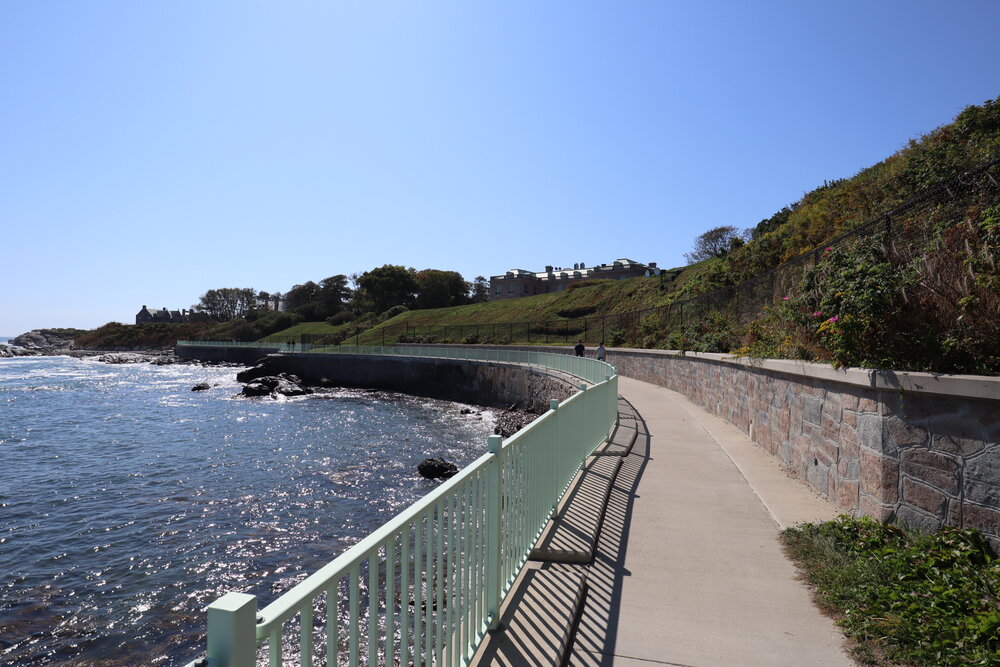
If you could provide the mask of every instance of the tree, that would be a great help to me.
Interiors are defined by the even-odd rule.
[[[338,274],[322,280],[319,284],[318,297],[325,318],[345,310],[352,296],[352,291],[348,285],[348,277],[342,274]]]
[[[416,274],[416,279],[419,289],[416,299],[417,308],[438,308],[466,304],[469,300],[469,286],[459,272],[451,271],[446,271],[431,269],[426,269]]]
[[[691,264],[714,257],[722,257],[732,250],[743,245],[745,241],[746,233],[741,231],[736,227],[727,225],[711,229],[696,238],[693,252],[685,254],[686,260]]]
[[[412,306],[416,295],[419,290],[415,270],[398,265],[387,265],[363,273],[357,277],[356,281],[360,291],[362,300],[373,312],[380,313],[396,305]]]
[[[257,292],[252,288],[221,288],[209,290],[199,298],[199,303],[192,308],[208,315],[212,319],[220,321],[227,321],[243,317],[257,306]]]
[[[476,276],[474,281],[470,286],[470,303],[482,303],[488,301],[489,295],[489,282],[485,276]]]
[[[285,295],[285,303],[287,311],[296,311],[316,301],[318,297],[320,289],[318,285],[312,281],[308,281],[307,283],[294,285]]]

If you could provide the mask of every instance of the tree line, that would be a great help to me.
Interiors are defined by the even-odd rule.
[[[255,331],[245,330],[239,338],[255,334],[264,335],[290,327],[299,322],[326,321],[331,324],[342,324],[366,316],[387,314],[389,310],[425,309],[455,306],[487,301],[489,281],[481,275],[468,283],[459,272],[434,269],[415,270],[411,267],[387,264],[361,273],[332,275],[317,282],[311,281],[294,285],[285,293],[260,291],[250,288],[221,288],[207,290],[192,307],[195,320],[222,322],[241,321],[251,326]]]

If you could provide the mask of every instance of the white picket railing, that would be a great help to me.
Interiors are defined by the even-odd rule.
[[[551,401],[549,411],[508,439],[490,436],[487,452],[465,469],[258,612],[255,596],[230,592],[209,606],[207,658],[190,664],[217,667],[248,667],[256,664],[259,644],[267,643],[268,664],[275,666],[293,663],[312,666],[315,652],[326,653],[326,665],[456,665],[467,664],[487,630],[497,623],[501,602],[519,573],[548,518],[585,458],[609,436],[617,420],[617,373],[605,362],[562,354],[508,350],[413,347],[297,347],[295,352],[427,356],[539,366],[568,373],[586,381],[574,395],[561,402]],[[286,641],[285,631],[298,632],[298,642]],[[208,345],[202,342],[183,342],[178,345]]]

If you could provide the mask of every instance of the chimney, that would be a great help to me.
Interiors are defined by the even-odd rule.
[[[657,263],[655,262],[650,262],[649,265],[650,268],[655,268],[657,267]]]
[[[553,267],[552,265],[549,265],[545,266],[545,271],[548,273],[552,273],[553,271]]]

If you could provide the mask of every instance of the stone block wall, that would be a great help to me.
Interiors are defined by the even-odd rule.
[[[929,531],[944,525],[978,528],[1000,547],[1000,379],[859,370],[838,371],[824,365],[785,361],[753,362],[721,355],[615,350],[608,357],[623,375],[671,388],[747,433],[753,441],[786,464],[789,470],[848,513],[869,515]]]

